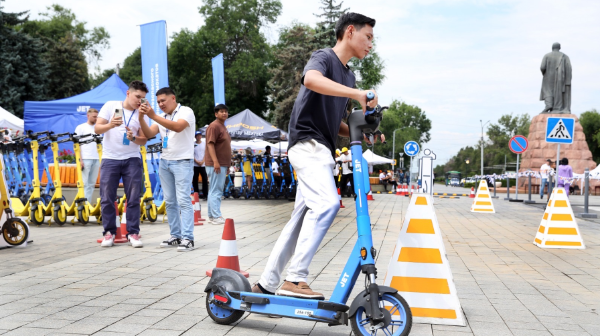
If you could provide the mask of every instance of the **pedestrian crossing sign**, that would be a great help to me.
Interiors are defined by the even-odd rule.
[[[575,122],[574,118],[550,117],[547,119],[546,136],[546,142],[551,143],[573,144],[574,128]]]

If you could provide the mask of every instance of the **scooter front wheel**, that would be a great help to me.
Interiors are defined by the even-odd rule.
[[[30,219],[32,223],[36,225],[40,225],[44,223],[45,216],[43,208],[43,203],[39,202],[36,209],[35,210],[31,209],[30,212]]]
[[[53,216],[54,220],[57,224],[62,226],[63,225],[65,224],[67,219],[66,210],[63,206],[58,207],[60,208],[54,210],[53,212]]]
[[[372,329],[371,318],[367,317],[365,308],[360,306],[350,320],[352,329],[355,335],[367,335],[372,336],[377,334],[391,336],[405,336],[409,334],[412,326],[412,315],[409,306],[402,296],[397,293],[391,294],[386,292],[380,299],[379,303],[380,307],[384,307],[390,313],[384,322],[384,326]]]
[[[81,210],[78,210],[78,220],[81,224],[85,225],[88,224],[89,220],[89,210],[88,208],[84,206],[85,207]]]
[[[17,246],[23,244],[27,240],[29,232],[28,227],[21,219],[13,217],[8,219],[2,226],[2,234],[6,243],[12,246]]]
[[[146,211],[146,219],[150,221],[151,222],[155,222],[157,219],[157,209],[155,204],[153,203],[148,210],[147,208]]]
[[[244,311],[240,311],[236,310],[223,308],[216,304],[214,297],[214,293],[210,292],[211,293],[207,293],[206,300],[206,305],[207,311],[212,320],[219,324],[225,325],[229,325],[237,321],[244,315]]]

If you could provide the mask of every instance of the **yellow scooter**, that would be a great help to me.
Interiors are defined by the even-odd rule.
[[[2,213],[6,213],[7,219],[1,226],[2,235],[6,243],[11,246],[17,246],[26,242],[29,234],[29,227],[23,220],[17,217],[13,217],[9,195],[6,183],[5,184],[4,173],[3,160],[0,158],[0,195],[1,199],[0,206],[0,217]],[[3,142],[4,136],[8,134],[7,130],[2,130],[0,133],[0,146],[4,146]]]
[[[49,135],[49,139],[51,140],[51,149],[53,153],[53,161],[54,159],[53,168],[54,173],[53,176],[53,181],[55,189],[51,199],[44,208],[44,214],[51,217],[47,224],[50,224],[52,217],[58,225],[64,225],[67,219],[67,208],[68,206],[62,194],[62,184],[60,175],[58,138],[69,135],[69,133],[54,134],[52,131]],[[62,141],[60,142],[65,142],[70,140]]]
[[[141,198],[140,206],[141,212],[140,222],[147,220],[151,222],[156,222],[158,213],[156,205],[154,201],[148,169],[147,164],[147,155],[146,146],[140,146],[140,151],[142,159],[144,176],[144,184],[145,190]]]
[[[91,139],[82,140],[80,139],[89,138],[92,134],[80,135],[73,133],[68,136],[70,138],[58,141],[58,143],[67,142],[73,142],[73,146],[76,159],[77,191],[72,203],[67,209],[67,215],[74,216],[71,222],[74,223],[76,220],[85,226],[89,222],[90,210],[91,206],[85,197],[85,190],[82,176],[81,161],[81,156],[80,145],[89,143],[95,141]]]
[[[31,222],[37,225],[41,225],[44,221],[45,217],[44,210],[44,204],[41,195],[39,174],[38,165],[38,153],[39,149],[38,138],[41,135],[50,133],[47,131],[35,133],[28,129],[26,138],[30,139],[32,152],[33,166],[32,194],[25,205],[23,205],[20,199],[16,197],[11,198],[11,200],[14,210],[16,216],[28,216]]]
[[[90,206],[90,216],[95,216],[97,219],[98,224],[101,225],[102,221],[101,206],[101,198],[97,198],[97,201],[95,205]],[[102,159],[102,143],[103,137],[95,134],[91,136],[93,136],[93,140],[96,142],[96,146],[99,157],[100,163],[101,165]]]

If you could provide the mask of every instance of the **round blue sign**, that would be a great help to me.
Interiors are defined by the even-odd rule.
[[[528,146],[528,139],[520,135],[516,135],[511,138],[509,142],[509,148],[513,153],[517,154],[521,154],[527,150]]]
[[[417,142],[413,141],[408,141],[404,146],[404,153],[409,156],[411,157],[415,156],[419,153],[420,149],[420,148]]]

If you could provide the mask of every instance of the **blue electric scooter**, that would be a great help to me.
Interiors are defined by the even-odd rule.
[[[409,334],[412,326],[412,316],[409,306],[396,289],[376,284],[377,271],[375,264],[376,251],[373,245],[371,227],[366,196],[369,190],[366,182],[368,174],[367,167],[363,162],[361,142],[364,134],[371,135],[376,132],[382,117],[380,106],[364,114],[361,110],[352,112],[348,120],[350,132],[351,148],[353,162],[358,234],[358,240],[340,277],[331,297],[328,301],[253,293],[249,282],[243,275],[233,270],[217,268],[213,269],[212,277],[206,287],[206,306],[209,316],[218,324],[232,324],[241,318],[245,312],[279,316],[327,323],[331,326],[347,324],[349,318],[354,335],[367,335],[404,336]],[[365,275],[365,289],[357,295],[349,307],[346,303],[360,273]]]

